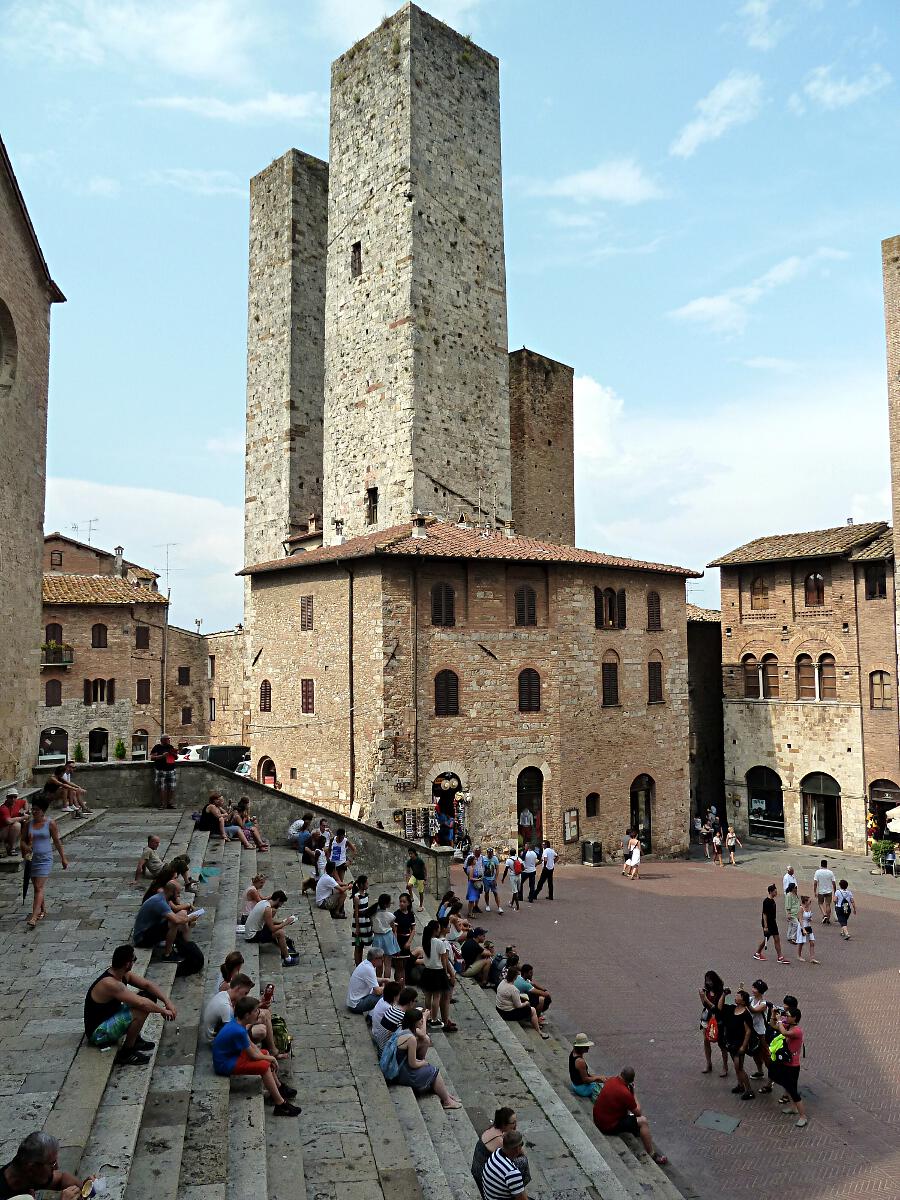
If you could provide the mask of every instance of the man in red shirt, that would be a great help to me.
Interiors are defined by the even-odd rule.
[[[609,1135],[631,1134],[640,1138],[646,1150],[658,1165],[664,1165],[669,1161],[665,1156],[655,1151],[647,1119],[643,1116],[634,1091],[635,1071],[631,1068],[623,1068],[619,1074],[608,1078],[594,1102],[593,1111],[594,1124],[603,1133]]]
[[[22,824],[28,817],[26,800],[20,798],[17,789],[11,788],[7,793],[4,803],[0,808],[0,828],[5,836],[5,855],[8,856],[14,853],[14,848],[19,842]]]

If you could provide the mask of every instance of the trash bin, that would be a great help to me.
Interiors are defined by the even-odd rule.
[[[598,866],[602,864],[602,842],[586,840],[582,842],[582,865]]]

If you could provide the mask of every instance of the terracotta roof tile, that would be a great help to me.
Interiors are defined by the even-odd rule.
[[[700,577],[700,573],[687,568],[620,557],[519,536],[507,536],[503,531],[488,531],[444,522],[432,517],[427,519],[423,537],[413,537],[411,522],[385,530],[353,538],[342,544],[320,547],[307,552],[247,566],[238,575],[253,575],[309,567],[345,560],[385,556],[499,560],[529,562],[567,563],[672,574],[687,577]]]
[[[784,560],[843,556],[855,548],[863,546],[884,532],[888,527],[885,521],[852,524],[821,530],[770,536],[758,538],[712,561],[708,565],[712,567]]]
[[[168,604],[165,596],[146,587],[139,587],[117,576],[57,574],[44,574],[42,591],[44,604],[64,605],[68,604],[125,605],[137,603]]]
[[[707,623],[721,623],[721,611],[712,609],[704,608],[687,602],[686,608],[688,621]]]
[[[889,527],[885,532],[867,545],[854,550],[849,557],[854,561],[870,561],[891,559],[894,555],[893,532]]]

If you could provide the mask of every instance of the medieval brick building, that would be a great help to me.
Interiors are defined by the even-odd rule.
[[[427,833],[429,820],[461,820],[473,835],[505,845],[526,828],[518,817],[529,808],[541,832],[575,859],[581,838],[618,846],[626,824],[640,825],[647,850],[676,853],[686,846],[689,796],[685,579],[692,571],[574,549],[573,369],[529,350],[508,354],[497,59],[413,5],[407,5],[333,63],[329,163],[292,149],[251,182],[246,481],[244,719],[257,776],[357,815]]]

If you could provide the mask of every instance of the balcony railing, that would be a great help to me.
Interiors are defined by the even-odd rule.
[[[67,667],[72,665],[74,661],[74,648],[70,645],[64,645],[48,646],[41,646],[40,666],[45,667]]]

